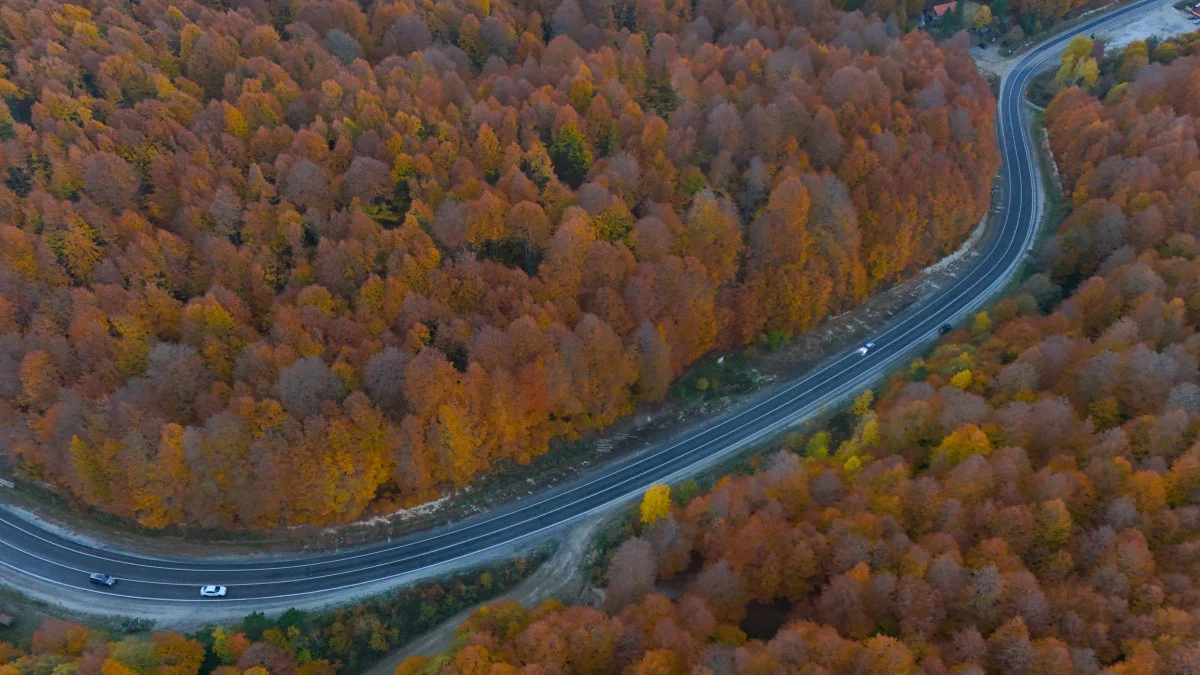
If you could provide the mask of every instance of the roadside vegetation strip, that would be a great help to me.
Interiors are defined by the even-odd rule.
[[[225,645],[217,646],[235,636],[246,643],[263,641],[283,643],[294,649],[301,665],[322,659],[341,666],[336,671],[345,675],[362,672],[386,657],[388,652],[401,647],[462,610],[493,599],[513,589],[537,571],[556,552],[553,542],[541,545],[523,555],[459,570],[437,580],[423,580],[410,585],[356,600],[352,608],[328,607],[308,611],[289,609],[269,618],[262,612],[249,612],[242,618],[213,622],[197,616],[192,624],[209,624],[185,636],[198,642],[219,665]],[[15,613],[17,623],[11,628],[0,627],[0,639],[28,648],[38,627],[37,618],[72,621],[76,631],[85,626],[91,633],[89,644],[116,642],[134,636],[149,637],[154,621],[67,613],[43,601],[10,590],[0,596]],[[42,625],[43,641],[62,628],[61,624]]]

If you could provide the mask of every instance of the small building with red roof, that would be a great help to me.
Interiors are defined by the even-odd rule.
[[[954,11],[958,3],[953,1],[951,2],[934,5],[932,11],[935,18],[940,20],[946,13]]]

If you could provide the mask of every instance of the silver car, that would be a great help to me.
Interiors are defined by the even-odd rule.
[[[201,597],[211,597],[216,598],[225,596],[227,592],[227,588],[225,586],[211,585],[201,586],[200,593]]]
[[[117,580],[114,576],[103,573],[98,572],[89,574],[89,581],[94,584],[111,587],[117,583]]]

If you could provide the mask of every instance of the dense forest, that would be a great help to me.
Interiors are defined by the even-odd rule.
[[[85,626],[66,621],[46,620],[32,637],[30,649],[19,649],[6,642],[0,642],[0,675],[26,675],[30,673],[72,672],[81,675],[132,675],[138,673],[156,673],[178,675],[196,675],[205,661],[205,648],[196,641],[172,632],[110,640]],[[330,674],[335,672],[327,667],[323,670],[312,668],[306,670],[306,675]],[[255,671],[256,675],[265,675],[264,671]]]
[[[611,558],[604,610],[547,604],[530,611],[508,603],[487,607],[463,624],[451,653],[407,661],[397,673],[551,672],[704,673],[1195,673],[1200,665],[1200,372],[1200,252],[1196,238],[1200,225],[1200,55],[1126,70],[1103,101],[1077,87],[1062,91],[1045,117],[1073,211],[1047,242],[1048,273],[1033,276],[990,313],[982,313],[889,383],[876,401],[869,393],[855,402],[843,440],[818,432],[765,459],[754,474],[726,477],[707,492],[660,510],[649,493],[640,534],[624,541]],[[1180,54],[1197,41],[1176,41]]]
[[[284,614],[284,626],[259,630],[259,636],[252,641],[244,632],[232,633],[218,628],[204,633],[207,646],[196,639],[173,632],[113,636],[77,623],[54,619],[46,620],[32,636],[29,647],[23,649],[0,641],[0,675],[27,675],[61,673],[80,675],[197,675],[201,673],[216,675],[333,675],[339,671],[336,665],[324,659],[308,660],[299,665],[292,655],[289,644],[300,641],[299,614]]]
[[[0,10],[0,434],[18,470],[87,504],[150,526],[247,527],[344,522],[365,512],[423,502],[504,462],[528,462],[552,441],[608,425],[640,403],[658,401],[686,365],[711,350],[801,332],[956,247],[981,216],[997,164],[989,87],[963,52],[941,49],[923,34],[898,35],[894,23],[833,9],[824,1],[459,1],[239,0],[216,2],[10,0]]]

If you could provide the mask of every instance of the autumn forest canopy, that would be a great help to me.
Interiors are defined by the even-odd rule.
[[[525,462],[548,449],[551,440],[606,426],[640,403],[662,400],[672,379],[707,351],[747,344],[765,333],[794,336],[954,249],[982,216],[996,165],[990,89],[963,53],[942,50],[923,34],[898,35],[894,23],[832,9],[822,0],[576,2],[236,0],[230,3],[12,0],[0,9],[0,431],[20,471],[85,503],[150,526],[248,527],[343,522],[367,511],[422,502],[505,461]]]
[[[542,672],[705,673],[813,673],[1188,674],[1200,668],[1200,273],[1200,54],[1200,33],[1171,43],[1171,64],[1148,62],[1146,44],[1132,45],[1125,55],[1143,55],[1140,67],[1122,68],[1122,59],[1105,60],[1097,75],[1112,86],[1103,99],[1073,86],[1058,94],[1044,116],[1072,213],[1051,234],[1044,253],[1048,268],[891,380],[879,396],[856,400],[840,438],[823,431],[789,441],[750,475],[727,476],[699,496],[673,490],[676,499],[619,546],[608,567],[605,608],[569,607],[550,601],[532,610],[504,602],[481,609],[459,628],[456,644],[447,654],[410,659],[396,673]]]

